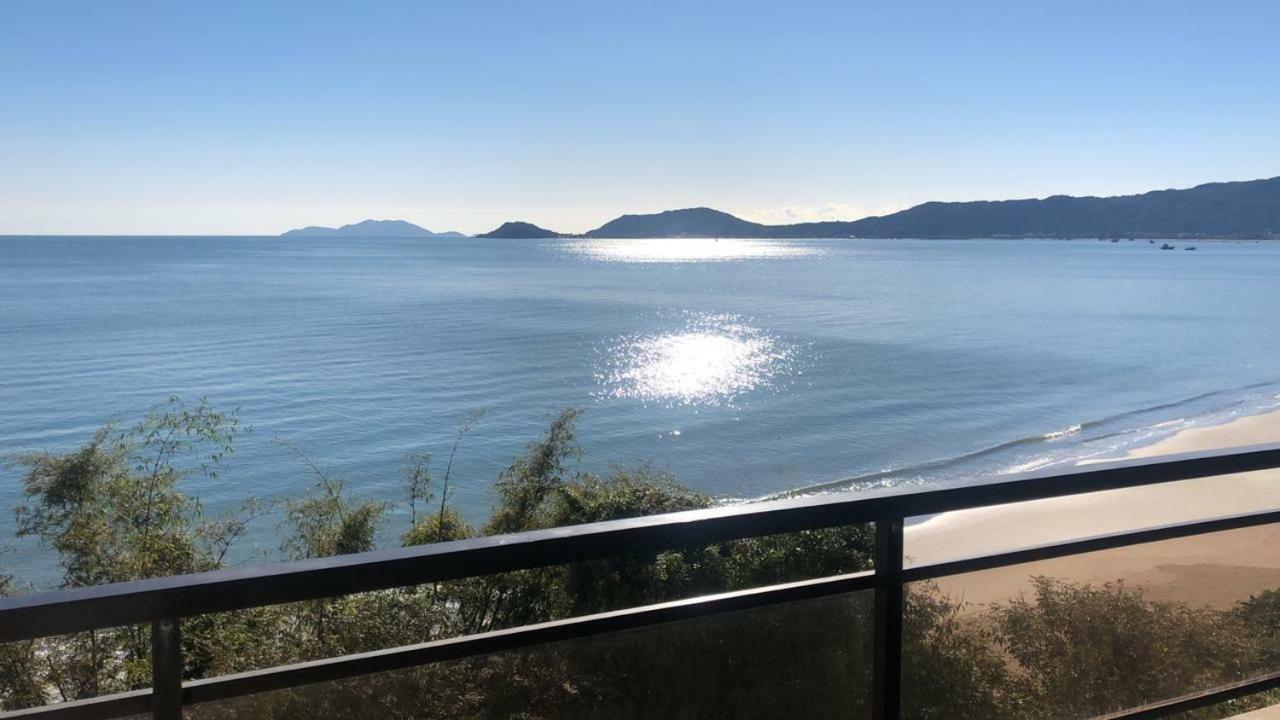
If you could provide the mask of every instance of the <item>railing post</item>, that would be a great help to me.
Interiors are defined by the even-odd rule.
[[[165,618],[152,621],[152,717],[156,720],[182,720],[182,676],[183,662],[180,641],[180,625],[177,618]]]
[[[902,578],[903,562],[903,518],[881,519],[875,523],[875,550],[874,563],[875,577],[872,709],[873,720],[898,720],[900,715],[902,659],[902,636],[904,597]]]

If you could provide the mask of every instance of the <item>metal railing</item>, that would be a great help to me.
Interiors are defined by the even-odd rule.
[[[1089,465],[1051,474],[1030,474],[956,487],[846,493],[769,501],[278,564],[224,570],[0,599],[0,643],[113,627],[151,624],[153,688],[3,713],[0,718],[108,718],[149,713],[159,720],[180,719],[184,706],[626,630],[862,590],[874,590],[871,706],[875,720],[897,720],[900,710],[905,583],[1143,543],[1280,522],[1278,509],[1108,534],[956,560],[904,567],[903,530],[906,518],[958,510],[1253,471],[1280,468],[1280,444]],[[182,682],[181,620],[187,617],[632,554],[860,523],[875,523],[874,570],[676,601],[206,679]],[[1105,716],[1112,720],[1161,717],[1280,687],[1278,672]]]

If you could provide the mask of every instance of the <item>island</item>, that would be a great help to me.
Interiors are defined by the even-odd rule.
[[[540,227],[529,222],[517,221],[504,222],[500,227],[492,231],[475,236],[483,238],[516,239],[525,238],[550,238],[563,237],[567,235]]]
[[[295,229],[282,233],[281,237],[352,237],[375,238],[462,238],[467,236],[461,232],[452,231],[436,233],[404,220],[375,220],[370,219],[336,228],[316,226],[311,226]]]

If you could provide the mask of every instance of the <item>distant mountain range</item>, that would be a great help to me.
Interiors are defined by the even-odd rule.
[[[468,237],[464,234],[454,231],[436,233],[409,222],[401,220],[374,220],[370,219],[336,228],[312,226],[287,231],[281,236],[330,237],[410,238],[423,238]]]
[[[1107,197],[1054,196],[1042,199],[962,202],[929,202],[889,215],[858,220],[772,225],[751,222],[720,211],[702,207],[642,215],[624,215],[582,235],[589,238],[698,237],[779,238],[830,237],[888,238],[1061,237],[1242,238],[1280,238],[1280,177],[1261,180],[1204,184],[1190,189],[1154,191],[1138,195]],[[572,236],[521,222],[509,223],[479,237],[518,238]]]
[[[1040,199],[958,202],[929,202],[889,215],[853,220],[770,225],[748,221],[705,206],[650,214],[623,215],[581,235],[558,232],[523,221],[507,222],[479,238],[550,238],[557,237],[616,238],[675,237],[788,238],[855,237],[860,238],[1103,237],[1192,238],[1280,238],[1280,177],[1252,181],[1209,183],[1188,189],[1154,191],[1136,195],[1108,197],[1054,196]],[[312,226],[288,231],[283,236],[344,237],[418,237],[423,238],[468,237],[458,232],[435,233],[403,220],[367,220],[337,228]]]

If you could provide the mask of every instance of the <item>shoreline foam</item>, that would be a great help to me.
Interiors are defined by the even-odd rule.
[[[1202,518],[1280,508],[1280,470],[1268,470],[939,514],[907,527],[905,541],[908,564],[930,563],[1064,540]],[[1280,526],[1260,527],[1154,543],[947,578],[937,583],[944,591],[978,605],[1006,601],[1030,589],[1031,575],[1046,575],[1078,583],[1124,582],[1127,586],[1141,588],[1150,598],[1226,607],[1264,589],[1280,588]],[[1138,458],[1280,441],[1280,410],[1238,418],[1213,426],[1193,426],[1126,453],[1125,458]]]
[[[1085,462],[1097,462],[1128,457],[1129,453],[1155,446],[1185,431],[1218,426],[1246,417],[1280,411],[1280,381],[1274,380],[1225,389],[1204,392],[1178,400],[1120,412],[954,454],[817,482],[757,497],[752,500],[769,500],[813,493],[854,491],[907,485],[973,481],[994,476],[1072,467]],[[1137,425],[1127,424],[1131,420],[1148,421]],[[1166,413],[1173,410],[1180,411],[1171,419]],[[997,464],[982,464],[991,459]]]

